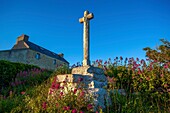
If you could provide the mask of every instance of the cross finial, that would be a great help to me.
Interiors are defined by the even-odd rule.
[[[84,53],[83,58],[84,56],[83,62],[83,66],[89,66],[90,64],[90,53],[89,49],[90,45],[89,40],[90,36],[89,38],[89,20],[90,20],[94,17],[92,13],[90,13],[87,11],[84,12],[84,17],[80,18],[79,21],[80,23],[84,23],[83,38],[83,47]]]

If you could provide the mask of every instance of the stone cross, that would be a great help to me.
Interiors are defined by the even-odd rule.
[[[89,37],[90,39],[89,34],[89,19],[90,21],[93,17],[93,15],[91,12],[90,15],[88,11],[85,11],[84,13],[84,17],[80,18],[79,21],[80,23],[84,23],[83,38],[83,46],[84,54],[83,58],[84,56],[83,61],[83,66],[89,66],[90,64],[90,51],[89,50],[90,44],[89,41],[90,41]]]

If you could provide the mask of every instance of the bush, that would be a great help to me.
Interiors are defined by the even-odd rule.
[[[16,77],[17,73],[21,72],[19,71],[24,71],[25,69],[25,71],[35,68],[40,69],[39,67],[31,65],[19,63],[10,62],[8,61],[0,60],[0,89],[2,89],[2,87],[6,87],[10,85],[9,84],[12,80],[13,79]]]

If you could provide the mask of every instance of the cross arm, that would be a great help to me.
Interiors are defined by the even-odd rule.
[[[83,17],[79,19],[79,22],[82,23],[84,22],[84,17]]]
[[[87,15],[87,17],[89,20],[94,18],[93,13],[91,13]]]

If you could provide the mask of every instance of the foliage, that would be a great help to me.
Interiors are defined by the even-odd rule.
[[[21,71],[25,71],[35,68],[40,69],[39,67],[31,65],[24,64],[20,63],[16,63],[2,60],[0,60],[0,89],[2,89],[2,87],[6,87],[10,85],[9,84],[12,80],[13,79],[16,77],[17,73],[19,73]]]
[[[70,74],[71,72],[71,70],[68,66],[64,65],[59,65],[61,66],[57,66],[57,67],[53,73],[53,75],[66,74]]]
[[[157,61],[157,62],[166,63],[170,62],[170,42],[169,41],[164,39],[160,39],[160,40],[163,44],[159,46],[155,49],[152,49],[148,47],[144,48],[144,49],[146,52],[146,56],[150,58],[149,59]]]
[[[42,83],[45,80],[50,77],[51,71],[50,71],[43,69],[37,69],[36,68],[26,71],[20,71],[13,80],[9,83],[9,87],[2,88],[0,94],[4,96],[9,96],[9,92],[12,91],[14,95],[15,94],[19,94],[23,91],[25,91],[28,87],[35,86]]]
[[[55,112],[74,113],[72,112],[77,113],[81,112],[81,113],[85,112],[89,112],[91,111],[93,107],[91,103],[91,99],[87,91],[86,90],[81,88],[81,85],[79,81],[78,84],[79,86],[75,87],[77,88],[71,88],[69,87],[69,83],[64,81],[65,82],[61,83],[57,82],[57,78],[55,77],[53,77],[51,78],[40,86],[39,85],[31,95],[31,93],[29,94],[27,93],[23,102],[24,102],[24,107],[22,102],[18,107],[12,109],[12,112],[37,112],[35,113],[47,112],[51,113]],[[51,87],[49,86],[51,83]]]
[[[135,58],[126,58],[124,61],[122,57],[118,58],[117,56],[112,63],[111,59],[108,59],[110,60],[104,62],[104,64],[102,60],[96,60],[92,65],[97,66],[104,69],[105,71],[105,75],[107,76],[108,80],[108,91],[114,91],[125,90],[125,93],[119,93],[121,92],[113,93],[111,94],[113,106],[112,107],[109,111],[116,112],[140,112],[138,111],[145,112],[168,112],[169,109],[170,111],[170,105],[169,107],[170,101],[170,73],[169,69],[170,67],[169,62],[163,64],[165,64],[163,67],[160,62],[155,61],[147,59],[147,63],[145,60],[139,60],[139,58],[133,59]]]

